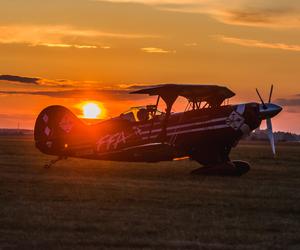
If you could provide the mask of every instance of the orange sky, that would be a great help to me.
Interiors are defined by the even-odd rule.
[[[223,0],[112,0],[108,1],[94,0],[55,0],[49,1],[27,0],[1,1],[0,20],[0,127],[16,127],[19,121],[22,128],[33,128],[35,118],[41,109],[48,105],[57,104],[65,105],[79,115],[78,103],[91,99],[104,103],[108,117],[116,115],[129,107],[146,103],[141,97],[127,95],[129,85],[145,85],[161,83],[209,83],[226,85],[238,95],[231,102],[259,101],[254,90],[257,86],[267,98],[270,85],[274,83],[274,102],[284,105],[284,110],[273,122],[274,129],[300,133],[300,77],[299,73],[300,57],[300,2],[291,0],[238,0],[227,1]]]

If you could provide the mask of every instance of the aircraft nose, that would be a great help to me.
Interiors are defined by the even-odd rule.
[[[282,107],[278,105],[272,103],[268,103],[264,105],[262,104],[259,105],[259,110],[261,119],[266,119],[271,118],[275,116],[282,111]]]

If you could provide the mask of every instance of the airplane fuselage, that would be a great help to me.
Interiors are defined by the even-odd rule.
[[[260,126],[261,120],[259,116],[259,104],[254,103],[221,106],[216,108],[210,108],[196,109],[180,113],[172,113],[166,122],[163,115],[157,115],[152,119],[144,121],[130,121],[118,116],[94,125],[86,125],[67,109],[61,106],[50,106],[41,112],[36,122],[35,131],[36,146],[45,154],[92,159],[118,161],[143,162],[153,162],[164,161],[186,156],[192,158],[205,165],[221,162],[227,159],[231,148],[236,145],[241,138]]]

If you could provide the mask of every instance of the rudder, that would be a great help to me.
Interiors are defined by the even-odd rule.
[[[35,143],[36,147],[42,152],[46,154],[55,155],[63,155],[67,151],[68,143],[73,141],[80,136],[87,127],[84,123],[77,118],[72,112],[63,106],[56,105],[54,106],[50,106],[44,109],[38,116],[36,120],[34,131],[34,135]]]

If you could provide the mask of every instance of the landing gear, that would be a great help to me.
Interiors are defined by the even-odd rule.
[[[250,164],[244,161],[235,160],[237,161],[231,161],[229,157],[230,152],[233,144],[223,143],[216,147],[212,146],[210,148],[202,146],[193,152],[192,159],[196,161],[204,167],[202,167],[194,170],[190,173],[194,175],[215,176],[240,176],[246,173],[250,170]]]
[[[192,175],[196,175],[215,176],[240,176],[246,173],[250,170],[250,166],[249,163],[242,161],[229,161],[223,163],[212,165],[207,165],[205,166],[192,171],[191,172]]]
[[[237,170],[238,174],[238,176],[240,176],[247,173],[250,169],[250,164],[248,162],[239,160],[235,160],[231,162],[235,165],[235,166]]]

